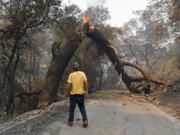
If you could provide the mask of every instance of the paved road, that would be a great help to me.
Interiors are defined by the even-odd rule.
[[[180,135],[180,122],[175,119],[167,114],[166,114],[159,109],[153,105],[148,103],[141,103],[135,102],[135,103],[115,101],[105,101],[91,100],[86,105],[89,122],[88,128],[82,128],[81,117],[78,108],[76,108],[75,121],[73,127],[68,127],[66,121],[61,121],[57,120],[45,127],[41,134],[42,135]],[[68,113],[66,119],[68,118]]]

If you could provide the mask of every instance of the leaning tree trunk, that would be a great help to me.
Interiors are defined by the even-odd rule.
[[[139,90],[133,87],[132,84],[134,82],[138,82],[147,81],[152,82],[156,84],[159,84],[166,85],[166,84],[158,80],[156,80],[150,77],[144,70],[144,69],[139,66],[138,65],[127,62],[124,62],[120,61],[116,51],[111,45],[107,39],[96,29],[90,30],[89,25],[87,22],[84,26],[84,30],[85,30],[87,36],[93,40],[96,41],[98,46],[104,51],[111,61],[119,75],[122,75],[122,79],[123,81],[126,85],[128,89],[132,92],[139,93]],[[134,68],[135,68],[141,72],[143,76],[139,77],[132,77],[127,74],[124,70],[124,66],[130,66]]]
[[[42,91],[40,95],[38,104],[38,108],[41,108],[48,105],[49,104],[53,102],[56,96],[58,86],[63,74],[66,67],[74,53],[78,47],[78,44],[77,44],[72,41],[68,40],[65,40],[61,43],[54,43],[52,46],[52,58],[50,66],[46,75],[45,80]]]
[[[88,37],[89,37],[93,40],[97,42],[99,44],[95,44],[99,46],[100,46],[109,58],[114,66],[115,66],[115,68],[119,75],[122,74],[122,79],[125,83],[128,89],[129,87],[130,91],[131,89],[130,85],[131,87],[132,78],[127,75],[124,71],[124,69],[123,65],[119,59],[117,54],[116,53],[116,52],[110,45],[109,41],[105,39],[102,35],[98,30],[94,29],[92,32],[88,32],[86,33]]]

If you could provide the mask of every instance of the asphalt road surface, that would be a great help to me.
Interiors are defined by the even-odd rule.
[[[68,126],[66,121],[68,118],[68,113],[66,116],[66,120],[62,121],[58,120],[48,124],[42,131],[40,135],[180,135],[180,122],[174,118],[165,113],[155,106],[149,103],[132,102],[127,102],[107,100],[91,100],[86,103],[87,112],[89,123],[88,128],[83,128],[82,125],[81,116],[79,112],[79,108],[76,106],[75,120],[72,127]]]

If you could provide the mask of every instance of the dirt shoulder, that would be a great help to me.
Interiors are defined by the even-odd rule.
[[[168,92],[159,96],[158,99],[159,105],[164,111],[168,113],[172,116],[180,120],[180,90],[178,91]]]

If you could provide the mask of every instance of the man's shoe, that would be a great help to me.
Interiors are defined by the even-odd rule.
[[[71,121],[69,121],[68,124],[68,126],[72,127],[73,126],[73,122]]]
[[[83,123],[83,127],[87,127],[88,125],[88,120],[84,120]]]

